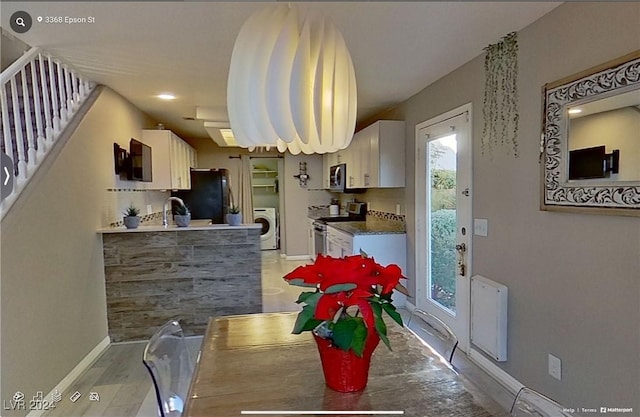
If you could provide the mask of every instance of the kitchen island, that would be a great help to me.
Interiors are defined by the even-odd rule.
[[[382,265],[397,264],[406,275],[407,248],[405,226],[400,222],[368,218],[364,221],[329,223],[327,227],[327,243],[326,254],[335,257],[341,257],[362,254],[372,257]],[[396,291],[393,296],[394,304],[397,308],[405,306],[406,296]],[[406,287],[407,283],[404,277],[400,282]]]
[[[148,339],[160,326],[170,319],[179,319],[187,336],[203,334],[210,317],[214,316],[262,312],[261,267],[260,236],[261,224],[247,224],[238,226],[212,225],[196,221],[189,227],[141,226],[137,229],[109,228],[97,230],[102,235],[109,334],[112,342],[118,342]]]

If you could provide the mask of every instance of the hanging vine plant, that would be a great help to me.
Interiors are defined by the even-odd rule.
[[[513,32],[504,37],[497,44],[491,44],[484,48],[486,54],[484,63],[485,75],[485,86],[483,106],[483,112],[484,124],[481,144],[483,156],[486,152],[491,154],[494,147],[503,146],[509,146],[517,159],[519,152],[517,139],[519,118],[518,107],[518,90],[517,86],[518,64],[517,54],[518,52],[517,33]]]

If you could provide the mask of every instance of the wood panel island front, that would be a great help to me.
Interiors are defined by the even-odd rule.
[[[170,319],[179,319],[187,336],[204,334],[209,318],[213,316],[262,312],[260,234],[261,226],[257,224],[246,224],[241,226],[211,225],[184,227],[141,226],[137,229],[107,228],[97,231],[102,235],[109,334],[112,342],[143,340],[149,339],[156,329]]]

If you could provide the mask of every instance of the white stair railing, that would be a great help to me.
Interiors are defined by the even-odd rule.
[[[0,123],[0,150],[9,156],[14,161],[14,186],[11,195],[5,197],[1,204],[2,218],[12,204],[81,105],[95,87],[95,83],[84,77],[64,63],[37,48],[32,48],[0,74],[0,108],[1,112]]]

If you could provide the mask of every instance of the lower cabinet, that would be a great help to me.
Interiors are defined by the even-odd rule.
[[[359,234],[353,235],[328,225],[327,230],[327,254],[333,257],[340,257],[354,255],[363,252],[368,256],[374,258],[376,262],[384,266],[391,264],[395,264],[399,266],[405,275],[406,273],[406,233],[384,234]],[[395,307],[400,307],[405,305],[406,297],[402,294],[396,292],[393,297]],[[405,280],[400,281],[406,286]]]
[[[353,236],[345,232],[336,229],[328,225],[326,239],[327,247],[326,249],[327,255],[338,258],[351,255],[352,253],[352,242]]]
[[[315,242],[315,238],[314,219],[308,218],[307,221],[307,242],[308,252],[310,259],[315,260],[316,256]]]
[[[377,262],[383,265],[394,263],[401,267],[404,271],[406,267],[406,233],[378,234],[359,234],[353,235],[329,225],[327,228],[327,234],[328,254],[335,257],[347,256],[361,253],[361,251],[365,253],[370,257],[374,257]]]

